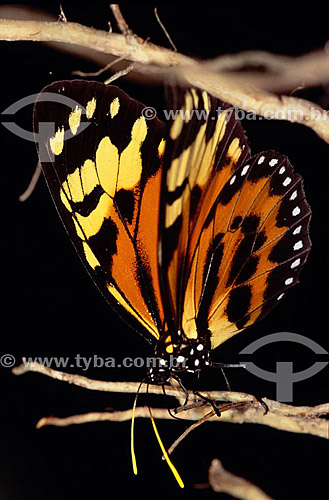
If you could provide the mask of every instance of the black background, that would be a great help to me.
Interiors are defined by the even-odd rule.
[[[16,377],[7,369],[1,367],[0,432],[0,498],[4,500],[91,498],[126,498],[139,495],[161,498],[213,499],[219,496],[209,489],[195,489],[195,484],[206,483],[209,464],[214,457],[220,458],[227,469],[256,483],[277,500],[323,498],[327,487],[328,442],[316,437],[287,433],[261,426],[208,423],[191,434],[176,450],[172,458],[187,485],[184,491],[179,489],[163,461],[149,420],[136,420],[136,450],[140,475],[133,477],[130,460],[130,423],[98,423],[62,428],[52,427],[36,430],[35,425],[41,417],[50,415],[65,416],[109,408],[124,409],[131,408],[134,396],[91,392],[35,374]],[[34,145],[15,136],[0,125],[1,239],[1,332],[0,355],[11,352],[19,363],[21,356],[114,356],[120,360],[125,356],[146,356],[152,354],[146,342],[119,320],[102,298],[83,268],[64,230],[42,179],[30,199],[24,204],[18,203],[18,197],[29,181],[37,160]],[[214,355],[214,359],[227,362],[237,359],[237,353],[251,342],[264,335],[281,331],[293,332],[310,337],[329,351],[329,345],[323,304],[328,282],[328,248],[327,221],[329,147],[308,128],[287,122],[254,120],[244,122],[253,153],[272,148],[288,156],[297,170],[304,178],[307,198],[313,210],[311,233],[313,248],[298,285],[265,320],[223,345]],[[180,52],[203,58],[250,49],[259,49],[290,55],[296,55],[325,46],[328,36],[325,16],[313,3],[311,12],[290,8],[261,11],[246,3],[242,6],[232,3],[215,2],[201,5],[158,6],[159,14]],[[35,43],[1,42],[1,111],[20,98],[36,93],[52,81],[70,78],[73,69],[89,71],[98,69],[95,65]],[[295,371],[307,368],[315,359],[309,350],[296,344],[280,343],[263,348],[257,355],[258,365],[273,372],[277,360],[293,360]],[[114,22],[107,2],[73,2],[63,0],[62,5],[68,20],[107,30],[107,20]],[[150,37],[153,42],[168,46],[168,42],[154,16],[153,7],[135,4],[121,7],[129,24],[143,38]],[[294,385],[294,405],[314,405],[328,401],[328,367],[313,378]],[[241,370],[231,370],[227,374],[234,390],[275,398],[275,386]],[[162,108],[163,90],[160,86],[146,87],[121,78],[117,83],[132,96],[151,106]],[[103,380],[142,380],[145,369],[90,369],[86,371],[70,368],[72,372]],[[167,446],[187,427],[183,422],[158,421],[158,428]],[[201,377],[201,388],[226,389],[220,372],[209,369]],[[325,86],[295,94],[311,98],[328,109],[329,97]],[[31,131],[32,106],[18,113],[18,123]],[[58,15],[58,5],[49,3],[48,12]],[[146,398],[141,395],[140,404],[146,404]],[[150,403],[162,405],[160,398]]]

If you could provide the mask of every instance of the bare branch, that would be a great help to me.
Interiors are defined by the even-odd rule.
[[[260,51],[247,51],[232,55],[223,55],[208,61],[207,64],[215,71],[227,73],[233,70],[235,71],[229,75],[238,82],[242,79],[249,85],[253,85],[260,88],[277,92],[288,91],[297,87],[308,87],[322,84],[329,81],[329,52],[325,50],[318,50],[296,57],[287,56]],[[263,71],[246,71],[242,68],[256,68],[261,67]]]
[[[329,415],[329,403],[324,404],[313,407],[296,407],[263,398],[270,411],[265,415],[262,405],[251,395],[243,393],[224,391],[202,391],[202,395],[214,401],[227,401],[231,403],[244,403],[244,405],[233,405],[218,418],[215,414],[205,420],[211,422],[250,423],[265,425],[279,430],[297,433],[308,434],[328,439],[329,422],[324,418],[320,418],[321,415]],[[92,390],[120,393],[137,393],[139,382],[107,382],[89,379],[83,376],[64,373],[36,363],[26,363],[12,369],[14,374],[19,375],[31,371],[46,375],[52,378]],[[203,418],[209,411],[209,405],[190,409],[180,413],[181,418],[188,420],[197,421]],[[109,417],[102,416],[101,419],[121,421],[131,417],[131,409],[123,412],[115,412],[105,413]],[[183,395],[183,391],[178,387],[167,385],[165,389],[167,395],[178,398]],[[154,409],[154,417],[164,419],[172,418],[166,409]],[[162,395],[162,387],[154,385],[148,385],[148,392],[153,394]],[[139,409],[136,416],[147,418],[149,413]],[[195,401],[198,397],[190,390],[189,395],[190,401]],[[70,423],[79,423],[86,417],[79,416],[77,422],[71,417]],[[142,387],[140,393],[146,392],[146,387]],[[93,417],[93,421],[97,421],[97,417]]]
[[[267,495],[261,489],[245,479],[235,475],[225,470],[220,460],[214,459],[209,469],[209,483],[213,490],[220,493],[225,493],[241,500],[273,500]]]
[[[137,37],[97,30],[69,22],[64,23],[35,21],[0,20],[0,39],[10,41],[25,40],[50,43],[59,42],[79,46],[81,51],[92,47],[96,52],[124,58],[129,61],[139,63],[134,70],[135,75],[142,73],[146,81],[150,77],[162,80],[170,73],[177,81],[201,88],[243,110],[251,111],[257,115],[279,119],[302,124],[311,128],[325,141],[329,143],[329,118],[322,108],[302,99],[289,96],[277,96],[268,92],[268,90],[276,89],[276,80],[280,87],[293,89],[301,85],[329,82],[328,55],[323,51],[291,59],[289,66],[284,58],[279,61],[276,55],[271,67],[280,68],[281,73],[276,74],[274,78],[272,73],[258,74],[256,82],[255,75],[244,72],[217,72],[221,64],[219,58],[212,69],[211,62],[203,63],[186,56],[144,41]],[[269,66],[272,55],[263,56]],[[226,67],[228,66],[226,55]]]

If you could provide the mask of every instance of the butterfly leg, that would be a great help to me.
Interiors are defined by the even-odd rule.
[[[264,409],[264,415],[265,415],[269,412],[269,408],[268,406],[262,398],[256,395],[254,395],[255,399],[261,404]]]
[[[210,404],[212,407],[216,415],[219,417],[221,416],[221,413],[216,405],[216,401],[201,394],[197,391],[193,391],[194,394],[206,403]]]
[[[245,365],[240,363],[232,364],[233,363],[228,363],[212,362],[210,365],[211,367],[218,368],[221,370],[223,377],[225,381],[226,385],[228,391],[231,391],[231,388],[229,382],[225,373],[224,368],[245,368]]]
[[[179,377],[175,375],[172,375],[172,378],[178,382],[179,386],[182,390],[184,393],[185,397],[185,401],[183,405],[181,406],[186,406],[188,402],[189,397],[189,393],[188,391],[183,384]]]
[[[210,366],[220,369],[223,375],[228,391],[230,391],[231,390],[230,385],[227,378],[223,368],[245,368],[245,365],[241,363],[233,364],[229,364],[217,362],[213,363],[212,362]],[[269,411],[268,405],[264,402],[262,398],[256,395],[255,398],[262,406],[264,409],[264,415],[266,415]]]

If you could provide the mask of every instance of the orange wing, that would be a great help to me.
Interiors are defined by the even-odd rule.
[[[292,168],[287,158],[275,152],[268,151],[252,157],[234,173],[225,185],[211,209],[201,231],[189,266],[182,321],[183,330],[189,337],[210,335],[213,349],[230,337],[263,317],[280,301],[287,289],[297,283],[299,274],[311,248],[308,230],[311,212],[304,193],[302,179]]]

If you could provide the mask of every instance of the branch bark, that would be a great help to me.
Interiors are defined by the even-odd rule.
[[[180,83],[199,87],[243,110],[268,118],[280,119],[302,124],[314,130],[325,142],[329,143],[329,116],[321,107],[301,98],[289,96],[278,96],[268,91],[282,89],[291,90],[299,86],[323,84],[329,81],[329,57],[325,50],[316,52],[295,58],[288,58],[264,53],[256,55],[252,53],[233,56],[223,56],[212,61],[202,62],[165,48],[157,46],[138,37],[98,30],[70,22],[48,22],[44,21],[1,19],[0,24],[0,40],[14,41],[21,40],[51,43],[61,43],[74,48],[78,47],[81,54],[92,47],[94,53],[106,55],[110,59],[114,56],[136,63],[133,74],[141,76],[146,80],[150,77],[162,81],[170,75]],[[228,69],[257,58],[262,60],[271,71],[260,73],[241,71],[229,72]]]
[[[243,393],[226,391],[202,391],[202,395],[214,401],[238,403],[246,403],[245,405],[231,408],[226,411],[218,418],[214,413],[204,420],[210,422],[249,423],[265,425],[279,430],[297,433],[314,435],[328,440],[329,421],[322,417],[329,414],[329,403],[327,403],[312,407],[307,406],[297,407],[264,398],[263,400],[269,408],[268,414],[264,414],[264,408],[252,395]],[[25,363],[12,369],[14,375],[20,375],[29,372],[36,372],[50,377],[57,380],[62,381],[92,390],[120,393],[136,393],[140,384],[135,382],[107,382],[89,379],[83,376],[64,373],[36,363]],[[102,420],[117,421],[124,421],[131,418],[131,409],[124,411],[104,412],[73,416],[63,419],[48,417],[42,420],[39,426],[50,425],[58,425],[62,426],[87,422],[93,422]],[[208,404],[201,407],[197,407],[180,412],[179,416],[185,420],[197,421],[205,417],[209,410]],[[165,386],[166,395],[181,399],[183,392],[180,387]],[[173,419],[165,408],[156,408],[151,410],[155,418],[162,419]],[[163,395],[162,387],[154,385],[148,385],[148,393]],[[147,408],[139,407],[136,411],[136,417],[149,418]],[[198,399],[196,395],[190,391],[189,396],[190,402]],[[146,386],[141,386],[140,393],[146,392]]]

